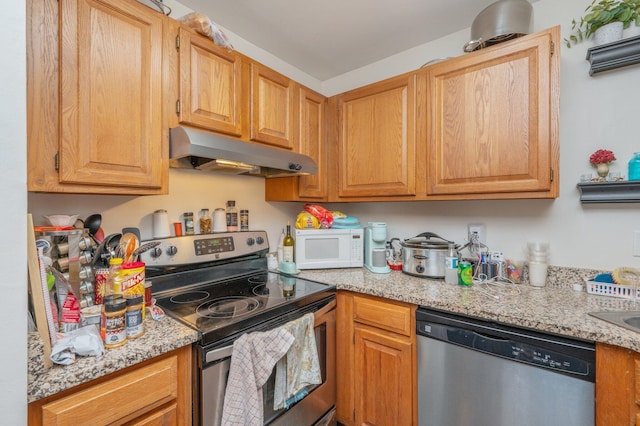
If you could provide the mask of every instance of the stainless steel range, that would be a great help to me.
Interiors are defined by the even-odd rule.
[[[231,359],[233,342],[244,333],[272,330],[309,312],[315,315],[315,335],[321,369],[322,383],[304,391],[306,396],[286,409],[273,410],[274,373],[263,387],[265,425],[293,425],[336,424],[333,415],[335,404],[335,286],[314,282],[267,270],[266,254],[269,250],[266,231],[249,231],[165,238],[157,240],[160,244],[141,255],[141,260],[146,263],[146,278],[153,281],[153,296],[166,313],[199,332],[200,340],[194,346],[195,370],[193,374],[193,396],[194,425],[220,425],[225,390]]]

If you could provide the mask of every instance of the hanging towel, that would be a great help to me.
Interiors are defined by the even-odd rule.
[[[302,317],[286,324],[282,327],[294,336],[295,340],[284,357],[277,362],[274,392],[274,410],[288,408],[290,404],[296,401],[293,397],[303,391],[306,386],[321,384],[321,378],[319,362],[315,338],[314,327],[315,317],[311,312]]]
[[[243,335],[234,342],[228,381],[225,393],[222,420],[222,425],[263,426],[263,402],[262,387],[270,376],[277,361],[284,355],[294,342],[294,338],[290,332],[281,327],[267,332],[256,332]]]

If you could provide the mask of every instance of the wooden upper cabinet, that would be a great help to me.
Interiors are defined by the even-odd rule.
[[[164,166],[162,144],[163,134],[162,99],[163,15],[135,1],[111,0],[60,0],[60,125],[59,178],[62,183],[158,188],[162,186]]]
[[[416,194],[416,180],[415,175],[416,147],[415,130],[416,74],[408,74],[393,78],[342,94],[338,96],[339,125],[338,130],[338,198],[390,196],[412,196]]]
[[[181,27],[179,31],[179,65],[180,85],[179,122],[192,125],[241,137],[242,131],[241,113],[242,109],[241,100],[242,63],[241,56],[237,53],[215,45],[210,39],[194,33],[188,29]]]
[[[27,187],[29,191],[142,195],[167,193],[168,187],[168,133],[163,123],[162,89],[163,79],[163,27],[166,19],[161,13],[137,2],[121,0],[108,1],[68,0],[34,0],[27,2],[27,160],[28,166]]]
[[[298,136],[299,152],[312,158],[316,163],[318,167],[318,172],[313,175],[301,176],[299,182],[299,196],[302,198],[322,198],[327,196],[327,169],[325,127],[327,101],[325,97],[304,87],[300,87],[298,92],[299,104],[299,132]]]
[[[329,101],[326,97],[296,83],[297,110],[297,142],[298,147],[297,151],[310,157],[317,163],[317,174],[291,177],[271,178],[265,180],[265,201],[326,201],[328,197],[328,181],[329,167],[328,160],[329,156],[327,141],[327,117]]]
[[[558,169],[559,153],[558,130],[559,98],[559,28],[557,27],[434,65],[426,69],[427,87],[426,94],[428,106],[420,120],[427,125],[428,142],[427,195],[467,194],[513,194],[520,198],[550,198],[558,196]]]
[[[288,78],[256,62],[251,62],[249,66],[250,90],[250,140],[273,145],[277,147],[296,150],[295,129],[296,118],[295,95],[295,83]]]

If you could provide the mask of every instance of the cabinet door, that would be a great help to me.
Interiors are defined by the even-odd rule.
[[[163,159],[162,83],[163,15],[137,2],[118,0],[60,0],[60,129],[59,178],[62,183],[158,188],[162,185],[163,171],[169,165]]]
[[[402,196],[415,195],[415,164],[416,160],[415,129],[415,75],[405,75],[378,83],[340,95],[338,100],[339,116],[338,155],[338,198],[366,196]]]
[[[624,425],[638,425],[640,420],[640,354],[628,349],[601,343],[596,343],[596,377],[595,396],[596,400],[595,413],[595,426]]]
[[[559,52],[558,44],[559,32],[557,27],[451,60],[434,65],[427,70],[428,90],[427,126],[430,130],[428,144],[427,195],[453,194],[514,193],[540,193],[537,197],[558,197],[557,173],[559,150],[558,142]]]
[[[328,162],[329,152],[327,144],[327,114],[329,107],[329,99],[303,86],[297,85],[298,112],[297,116],[298,120],[297,129],[298,151],[313,158],[318,167],[317,174],[295,177],[270,178],[265,180],[265,201],[324,201],[328,200],[329,172],[329,166]]]
[[[412,358],[413,348],[411,343],[405,338],[398,337],[366,327],[355,325],[355,383],[356,407],[355,411],[356,425],[410,425],[413,421]]]
[[[295,149],[295,109],[294,82],[286,77],[256,62],[251,62],[250,69],[251,92],[250,97],[250,122],[251,129],[250,140],[268,144],[287,149]]]
[[[325,121],[326,99],[325,97],[306,88],[300,87],[298,99],[299,99],[299,133],[298,137],[299,147],[299,152],[312,158],[317,163],[318,171],[315,175],[301,176],[299,179],[299,196],[302,198],[322,198],[327,196],[327,174],[325,128]]]
[[[176,356],[155,363],[123,375],[110,381],[47,404],[42,407],[43,424],[69,425],[80,424],[106,424],[119,421],[133,415],[138,416],[164,403],[176,400],[178,392],[177,372],[178,368],[178,361]],[[115,409],[104,409],[111,406]]]
[[[241,57],[237,53],[228,51],[215,45],[212,41],[204,37],[193,33],[189,29],[179,28],[180,103],[179,116],[180,122],[197,126],[238,136],[241,136]]]

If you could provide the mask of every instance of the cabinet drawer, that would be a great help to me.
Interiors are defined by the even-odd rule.
[[[362,296],[353,296],[353,315],[354,321],[407,336],[411,336],[414,325],[412,320],[411,309],[408,305],[395,302],[382,301]]]
[[[45,405],[42,408],[43,425],[54,425],[109,424],[138,417],[161,404],[177,399],[178,389],[178,361],[177,356],[172,356],[104,382]]]

